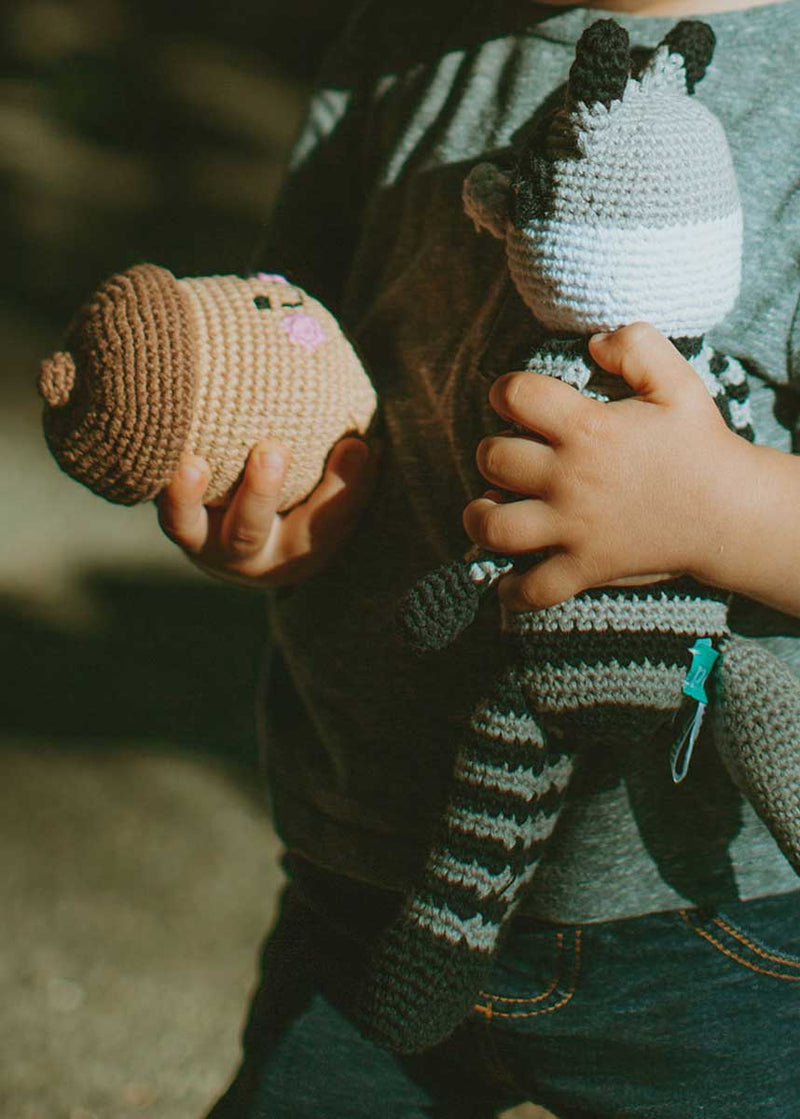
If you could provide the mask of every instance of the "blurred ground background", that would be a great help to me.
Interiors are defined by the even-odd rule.
[[[250,264],[320,55],[347,13],[350,0],[228,0],[21,0],[0,6],[0,342],[5,393],[0,418],[2,547],[0,551],[0,768],[0,1000],[0,1114],[6,1119],[196,1119],[224,1085],[237,1060],[239,1028],[253,977],[258,943],[270,920],[281,876],[256,755],[252,697],[262,638],[260,599],[199,577],[159,533],[152,508],[129,510],[108,506],[59,473],[41,441],[35,375],[40,359],[54,348],[75,306],[109,273],[151,259],[181,274],[240,271]]]

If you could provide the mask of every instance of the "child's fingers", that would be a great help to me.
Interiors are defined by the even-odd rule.
[[[489,392],[489,399],[492,407],[501,417],[541,436],[549,443],[556,445],[562,442],[574,425],[579,414],[588,412],[599,406],[595,401],[583,396],[573,387],[553,377],[526,371],[505,374],[494,381]]]
[[[490,483],[520,494],[542,496],[546,490],[553,463],[554,452],[551,445],[517,435],[488,436],[479,443],[476,454],[476,461],[481,474]]]
[[[466,505],[462,517],[464,529],[473,542],[491,551],[516,555],[554,546],[560,542],[559,526],[551,508],[545,502],[535,499],[507,502],[498,502],[491,496],[486,495]]]
[[[677,392],[684,392],[687,387],[701,387],[701,382],[697,376],[669,339],[647,322],[637,322],[610,333],[594,335],[589,342],[590,354],[606,371],[620,375],[635,390],[636,395],[650,401],[663,404],[671,402]]]
[[[663,572],[659,572],[613,579],[603,585],[610,586],[638,586],[661,582],[674,578],[677,573]]]
[[[598,584],[574,554],[556,551],[523,574],[505,576],[500,583],[498,593],[505,608],[514,613],[546,608],[563,602]],[[674,577],[674,573],[661,572],[627,577],[601,582],[601,586],[638,586],[661,582]]]
[[[572,555],[564,552],[556,552],[522,575],[507,575],[500,581],[498,592],[502,605],[513,614],[551,607],[565,601],[586,589],[585,574]]]
[[[288,448],[274,440],[263,440],[250,452],[243,477],[223,518],[220,531],[220,544],[225,554],[234,561],[245,561],[255,556],[265,548],[274,524],[290,454]]]
[[[176,476],[157,498],[157,504],[159,524],[166,535],[183,550],[193,555],[200,553],[206,545],[208,536],[208,514],[202,500],[209,481],[209,469],[207,463],[197,456],[187,455],[182,459]]]
[[[331,453],[323,478],[305,503],[286,517],[283,547],[284,559],[292,561],[307,555],[311,571],[323,563],[348,534],[361,512],[374,482],[377,457],[362,439],[348,438],[339,442]]]

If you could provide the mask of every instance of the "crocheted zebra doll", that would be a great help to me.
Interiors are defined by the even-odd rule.
[[[636,745],[667,728],[675,781],[684,775],[707,700],[702,663],[722,653],[714,682],[716,741],[731,773],[753,802],[800,874],[800,688],[795,677],[769,654],[729,633],[726,594],[685,577],[652,585],[589,590],[558,606],[527,614],[503,616],[503,628],[517,647],[516,658],[472,716],[456,759],[452,794],[421,879],[377,948],[360,1005],[362,1025],[382,1045],[405,1052],[421,1051],[446,1037],[470,1011],[503,929],[531,878],[562,808],[578,751]],[[742,215],[729,149],[720,122],[692,96],[713,55],[714,34],[703,22],[682,21],[669,32],[638,79],[631,77],[628,35],[612,20],[600,20],[586,31],[577,46],[564,105],[529,136],[511,178],[489,163],[475,167],[464,184],[465,209],[477,225],[505,242],[511,279],[544,336],[526,365],[604,401],[632,391],[592,363],[586,344],[591,334],[646,319],[667,335],[695,368],[733,430],[752,439],[745,372],[739,364],[712,350],[702,336],[734,306],[740,283]],[[481,593],[519,561],[481,552],[433,573],[408,596],[403,613],[407,636],[418,649],[444,647],[474,616]]]

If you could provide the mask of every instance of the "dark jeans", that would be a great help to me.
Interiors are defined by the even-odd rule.
[[[375,1047],[349,1022],[346,1009],[374,933],[393,915],[394,896],[307,869],[287,888],[278,922],[264,949],[262,982],[254,998],[244,1040],[245,1058],[237,1078],[207,1119],[486,1119],[524,1099],[548,1107],[561,1119],[645,1117],[651,1119],[729,1119],[743,1113],[763,1119],[792,1119],[800,1114],[800,892],[727,906],[723,912],[680,911],[581,926],[558,926],[519,918],[506,938],[490,980],[471,1018],[448,1042],[416,1058],[402,1058]]]

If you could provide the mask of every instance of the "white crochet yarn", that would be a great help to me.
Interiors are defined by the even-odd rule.
[[[541,145],[552,177],[543,216],[517,224],[511,219],[506,177],[489,163],[476,166],[464,186],[464,205],[473,222],[506,242],[510,272],[521,295],[541,325],[555,333],[585,334],[645,319],[669,336],[700,336],[721,320],[736,302],[741,280],[742,214],[731,155],[721,123],[687,90],[683,58],[663,45],[656,51],[640,79],[629,78],[621,98],[610,102],[568,104],[553,116]]]
[[[566,222],[561,216],[529,224],[519,231],[509,224],[507,235],[508,263],[512,277],[527,305],[542,325],[556,333],[586,333],[612,329],[644,319],[668,335],[703,335],[733,307],[739,290],[742,229],[740,209],[719,219],[657,228],[641,225],[630,229],[590,222]],[[712,271],[716,282],[707,282]]]

